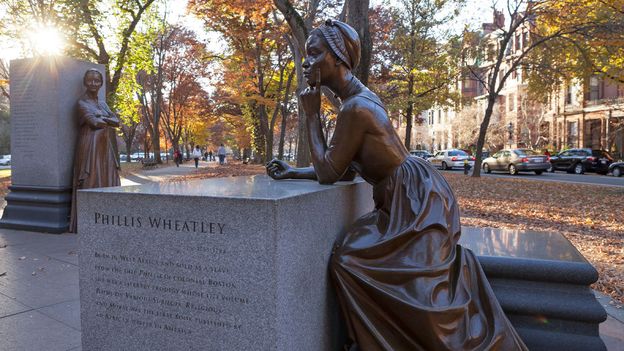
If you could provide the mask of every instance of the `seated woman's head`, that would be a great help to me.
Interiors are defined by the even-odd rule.
[[[316,72],[320,69],[320,81],[324,82],[343,69],[352,70],[358,65],[361,54],[361,46],[359,37],[356,31],[352,27],[345,23],[339,21],[327,20],[325,23],[312,31],[306,42],[306,57],[303,63],[304,74],[309,85],[316,85],[317,81]]]

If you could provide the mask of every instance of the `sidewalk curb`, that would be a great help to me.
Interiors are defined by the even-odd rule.
[[[608,315],[612,317],[621,323],[624,323],[624,308],[618,308],[609,303],[614,300],[609,296],[603,294],[593,289],[594,296],[595,295],[597,300],[603,307],[606,311]]]

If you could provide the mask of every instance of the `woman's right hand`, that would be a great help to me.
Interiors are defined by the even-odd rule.
[[[266,165],[267,173],[270,177],[277,180],[286,179],[292,178],[294,171],[294,169],[287,163],[278,159],[273,159]]]
[[[96,129],[100,129],[104,128],[109,124],[101,118],[98,120],[97,120],[95,124],[96,128]]]
[[[312,81],[310,86],[300,93],[301,102],[304,112],[308,118],[316,118],[320,112],[321,102],[321,82],[320,69],[316,69],[313,74],[314,74],[314,80]]]

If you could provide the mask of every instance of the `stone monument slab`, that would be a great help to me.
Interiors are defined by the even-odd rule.
[[[53,56],[14,60],[10,63],[10,81],[11,99],[10,103],[11,123],[12,184],[6,198],[7,204],[0,222],[0,227],[44,232],[61,233],[67,231],[71,196],[73,158],[77,132],[75,109],[77,100],[84,93],[83,78],[85,71],[89,68],[96,68],[105,74],[104,66],[65,57]],[[104,88],[100,92],[100,99],[105,99]]]
[[[78,232],[80,244],[80,280],[82,337],[84,350],[109,350],[120,349],[143,350],[339,350],[344,340],[344,331],[339,321],[339,311],[328,275],[327,265],[335,238],[358,217],[373,208],[371,187],[361,180],[328,186],[309,181],[275,181],[265,176],[250,176],[173,183],[81,190],[78,194]]]

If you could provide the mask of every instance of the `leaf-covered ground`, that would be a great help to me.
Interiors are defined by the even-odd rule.
[[[265,167],[262,165],[251,164],[245,165],[240,162],[232,161],[224,165],[219,165],[215,163],[211,163],[208,167],[202,167],[185,176],[178,176],[168,179],[171,181],[181,181],[193,179],[200,179],[217,177],[242,176],[261,174],[266,174]]]
[[[459,201],[462,212],[462,225],[471,226],[518,229],[561,233],[572,242],[579,251],[595,266],[599,273],[599,281],[592,286],[597,290],[612,297],[620,308],[624,301],[624,188],[539,181],[513,178],[472,178],[459,173],[444,172],[444,175],[452,186]]]
[[[4,199],[8,192],[8,187],[10,186],[11,180],[10,173],[11,175],[10,169],[2,169],[4,170],[0,170],[0,207],[1,209],[4,205]]]

